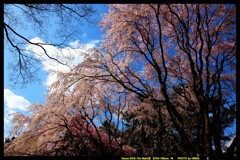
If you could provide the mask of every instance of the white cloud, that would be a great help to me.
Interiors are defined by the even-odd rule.
[[[11,113],[17,112],[26,111],[28,106],[30,106],[31,103],[28,100],[21,96],[19,96],[15,94],[11,91],[8,89],[4,89],[4,137],[6,137],[8,135],[9,127],[13,118],[13,116],[7,116]]]
[[[75,40],[77,41],[70,42],[70,44],[69,45],[74,48],[79,48],[83,46],[79,43],[79,40]]]
[[[4,89],[4,102],[7,108],[5,108],[9,111],[14,112],[14,110],[18,109],[19,110],[26,111],[27,108],[31,103],[23,97],[21,96],[16,95],[8,89]]]
[[[50,86],[53,82],[57,80],[57,76],[53,73],[51,73],[51,70],[56,71],[68,72],[72,68],[77,65],[83,61],[83,58],[82,53],[86,53],[87,51],[88,50],[96,46],[96,44],[100,42],[100,40],[95,40],[88,42],[90,43],[81,44],[79,40],[75,40],[75,41],[69,43],[70,47],[60,48],[50,45],[44,45],[44,48],[49,56],[57,59],[67,65],[64,65],[60,64],[54,60],[48,58],[47,56],[41,48],[36,46],[37,45],[27,45],[26,49],[33,52],[36,57],[37,58],[41,60],[43,65],[43,69],[48,72],[48,76],[46,80],[46,86]],[[40,43],[44,43],[42,44],[46,43],[43,41],[38,37],[31,39],[31,42]]]
[[[48,74],[46,81],[46,86],[49,86],[54,83],[57,79],[57,75],[55,73],[51,72],[49,73]]]

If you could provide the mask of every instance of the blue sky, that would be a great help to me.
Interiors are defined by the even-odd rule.
[[[12,88],[11,86],[12,82],[10,82],[9,77],[10,72],[8,68],[8,64],[16,61],[13,54],[4,46],[4,138],[8,136],[9,128],[10,130],[11,118],[7,115],[12,112],[21,112],[27,115],[26,109],[30,104],[35,103],[44,103],[44,96],[46,92],[47,86],[49,84],[54,80],[54,76],[48,76],[46,72],[50,69],[56,69],[56,66],[52,66],[46,63],[53,63],[50,61],[45,60],[43,65],[41,65],[41,69],[38,73],[40,78],[41,78],[40,82],[35,82],[30,84],[23,88]],[[102,38],[100,31],[100,27],[96,25],[83,24],[84,25],[80,27],[81,35],[78,35],[79,39],[70,39],[68,43],[72,46],[76,46],[80,45],[82,46],[82,50],[99,45]],[[26,23],[27,27],[24,29],[20,27],[17,28],[17,31],[32,40],[39,41],[43,41],[41,35],[37,35],[31,28],[31,24]],[[106,13],[107,9],[106,5],[102,4],[98,4],[93,6],[97,11],[97,15],[96,13],[93,18],[98,20],[102,19],[101,18],[100,14]],[[53,24],[52,27],[47,29],[50,31],[54,31],[57,28]],[[76,57],[76,61],[74,63],[81,61],[81,57]],[[36,48],[29,46],[25,46],[30,48],[39,52]],[[58,69],[62,70],[64,67],[58,65]],[[48,50],[59,50],[53,47]],[[53,38],[48,40],[55,42]]]

